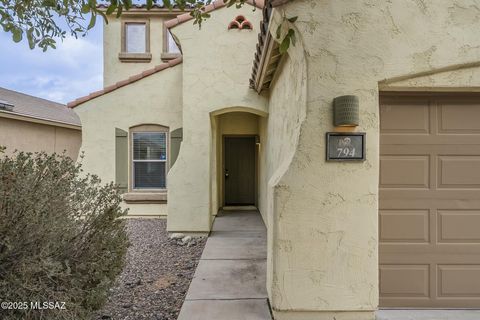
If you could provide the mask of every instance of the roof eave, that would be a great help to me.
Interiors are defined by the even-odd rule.
[[[279,44],[272,36],[271,31],[272,23],[271,23],[273,7],[272,1],[267,1],[263,10],[263,20],[260,26],[260,32],[252,69],[252,75],[250,81],[250,86],[259,93],[266,89],[269,89],[282,56],[279,51]]]
[[[5,118],[16,120],[24,121],[48,125],[70,129],[76,130],[80,130],[83,128],[79,125],[72,123],[57,121],[51,119],[29,115],[17,113],[9,111],[1,110],[0,113],[0,117]]]

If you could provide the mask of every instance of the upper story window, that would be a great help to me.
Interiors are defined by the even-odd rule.
[[[155,128],[147,128],[147,131],[132,132],[132,185],[133,190],[144,189],[166,189],[166,178],[168,169],[167,154],[167,137],[168,133],[166,130]]]
[[[125,52],[130,53],[146,53],[146,41],[147,43],[146,34],[146,23],[125,23]]]
[[[122,21],[122,44],[121,51],[118,58],[122,61],[131,62],[148,62],[151,60],[150,45],[150,25],[148,20],[128,20],[126,21]]]
[[[177,45],[173,36],[169,30],[165,27],[164,28],[164,41],[162,56],[161,55],[162,60],[168,60],[176,58],[181,55],[181,53],[180,49]]]
[[[167,43],[166,50],[168,53],[175,54],[180,54],[180,50],[175,41],[171,33],[167,29],[167,40],[166,38]]]

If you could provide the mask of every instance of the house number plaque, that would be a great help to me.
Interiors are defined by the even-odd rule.
[[[327,161],[365,161],[365,133],[349,133],[329,132],[326,136],[327,141],[326,156]]]

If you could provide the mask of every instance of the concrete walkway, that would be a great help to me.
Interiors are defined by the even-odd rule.
[[[217,216],[214,222],[211,234],[207,242],[179,315],[178,320],[271,320],[266,291],[266,263],[267,251],[266,228],[258,211],[228,211]]]

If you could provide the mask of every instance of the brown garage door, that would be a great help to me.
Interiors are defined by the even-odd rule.
[[[385,307],[480,308],[480,97],[467,97],[459,95],[442,96],[422,95],[415,96],[395,95],[385,95],[380,98],[380,120],[381,132],[379,225],[380,249],[379,274],[380,278],[380,306]]]

